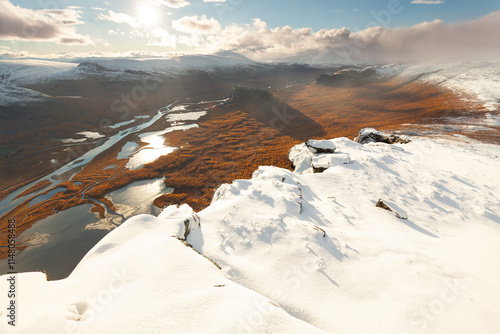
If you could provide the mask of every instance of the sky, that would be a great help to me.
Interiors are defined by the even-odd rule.
[[[423,55],[431,51],[433,56],[446,47],[448,52],[463,52],[456,47],[461,44],[465,52],[471,48],[498,52],[498,37],[500,33],[500,0],[484,0],[475,2],[468,0],[137,0],[128,1],[108,0],[0,0],[0,57],[31,57],[64,58],[91,56],[155,56],[173,53],[211,53],[223,50],[231,50],[256,59],[280,59],[297,54],[307,57],[317,52],[334,57],[348,53],[348,58],[357,59],[368,52],[370,57],[389,61],[392,53],[395,60],[413,57],[415,51]],[[452,40],[456,45],[449,45]]]

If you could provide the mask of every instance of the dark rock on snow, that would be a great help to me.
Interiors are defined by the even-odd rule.
[[[397,143],[404,144],[411,142],[410,140],[406,140],[394,134],[388,135],[382,132],[369,128],[364,128],[354,137],[354,141],[361,144],[365,144],[375,142],[380,142],[389,144],[393,144]]]
[[[376,204],[376,208],[377,207],[384,209],[393,213],[397,218],[405,220],[408,219],[408,216],[406,212],[398,208],[398,210],[394,210],[385,203],[383,203],[385,202],[381,199],[380,198]]]
[[[305,144],[312,153],[317,154],[329,154],[334,153],[336,147],[332,141],[326,140],[312,140],[312,139],[305,142]]]

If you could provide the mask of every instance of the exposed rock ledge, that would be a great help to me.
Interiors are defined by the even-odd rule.
[[[412,141],[410,140],[394,134],[389,135],[385,133],[372,128],[364,128],[359,131],[357,135],[354,137],[354,141],[361,144],[365,144],[375,142],[380,142],[390,144],[396,144],[394,143],[406,144]]]
[[[335,144],[332,141],[328,140],[315,140],[309,139],[305,144],[312,153],[334,153],[334,152],[336,148]]]
[[[307,142],[294,146],[289,153],[289,158],[297,171],[301,173],[306,172],[320,173],[331,167],[348,164],[351,163],[350,155],[342,152],[335,152],[337,148],[332,140],[308,140]]]

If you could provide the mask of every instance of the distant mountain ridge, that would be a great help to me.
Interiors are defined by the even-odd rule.
[[[31,59],[0,60],[0,86],[6,82],[12,85],[37,90],[34,86],[57,81],[78,81],[82,80],[121,81],[131,82],[147,78],[176,77],[188,71],[231,72],[243,70],[248,71],[263,71],[287,68],[297,71],[324,68],[337,68],[337,71],[353,68],[363,69],[352,65],[335,65],[335,55],[330,55],[323,63],[307,62],[323,55],[306,55],[302,58],[297,56],[288,58],[276,59],[274,63],[263,63],[255,61],[233,52],[221,52],[210,55],[186,55],[167,58],[84,58],[74,62],[67,62]],[[415,78],[424,81],[438,84],[450,89],[474,95],[486,104],[486,109],[495,110],[500,96],[500,84],[497,79],[500,74],[500,61],[474,61],[440,60],[421,64],[372,66],[367,67],[358,74],[369,74],[374,71],[380,76],[400,76],[404,79]],[[9,95],[10,89],[4,87],[0,93],[0,100],[4,101],[3,106],[22,102],[22,95],[17,94]],[[320,82],[332,84],[331,77],[320,78]],[[361,79],[349,78],[355,86]],[[357,73],[349,72],[351,77]]]

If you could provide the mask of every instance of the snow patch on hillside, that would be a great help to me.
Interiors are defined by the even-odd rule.
[[[376,68],[379,74],[391,77],[398,75],[405,80],[411,79],[415,79],[450,89],[456,92],[469,95],[481,102],[486,109],[490,111],[494,111],[498,110],[500,95],[500,60],[490,61],[481,61],[451,62],[442,60],[414,65],[390,65]]]
[[[51,98],[49,96],[26,88],[19,87],[4,81],[0,81],[0,105],[5,107],[13,105],[25,105],[27,104],[47,101]]]
[[[46,81],[50,81],[63,76],[67,76],[70,71],[76,68],[78,64],[74,63],[70,63],[53,61],[48,61],[25,59],[18,60],[0,60],[0,78],[4,81],[21,85],[28,85]]]

